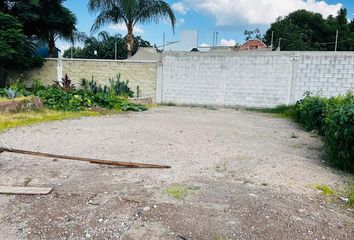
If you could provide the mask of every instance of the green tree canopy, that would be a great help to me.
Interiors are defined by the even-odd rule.
[[[27,37],[34,38],[48,44],[50,57],[54,55],[55,47],[55,41],[59,38],[61,38],[72,41],[77,33],[76,27],[75,27],[77,20],[75,15],[68,9],[63,6],[64,0],[0,0],[0,7],[1,11],[16,17],[23,27],[23,32]]]
[[[339,30],[338,47],[338,51],[349,51],[354,50],[354,32],[352,28],[352,23],[348,23],[347,16],[347,9],[341,9],[336,17],[330,16],[325,20],[321,14],[311,12],[304,10],[299,10],[292,13],[285,17],[280,17],[271,25],[270,29],[266,32],[264,40],[268,46],[271,44],[271,40],[272,32],[274,32],[274,47],[278,47],[279,41],[281,44],[281,50],[294,51],[310,51],[314,50],[323,51],[333,51],[335,47],[336,31]]]
[[[0,12],[0,86],[6,85],[7,75],[9,70],[16,69],[27,69],[40,63],[41,59],[33,57],[33,54],[35,50],[35,46],[29,41],[23,33],[22,26],[20,22],[14,17],[8,14],[4,14],[3,12]]]
[[[115,35],[111,35],[104,31],[99,33],[97,37],[93,37],[87,38],[84,43],[84,47],[82,48],[79,47],[66,50],[63,55],[64,57],[69,58],[71,57],[71,53],[73,54],[73,58],[92,59],[115,59],[115,45],[117,45],[117,59],[126,59],[128,51],[127,51],[125,43],[125,39],[119,34]],[[150,47],[150,43],[144,40],[139,36],[134,38],[135,45],[134,43],[133,55],[137,51],[139,46],[142,47]],[[95,51],[97,51],[97,55],[94,54]]]
[[[127,29],[126,43],[128,51],[128,56],[132,56],[133,51],[134,47],[134,37],[133,32],[134,28],[137,23],[158,22],[161,18],[165,18],[169,19],[172,25],[173,30],[176,22],[176,18],[173,12],[168,3],[164,1],[160,0],[89,0],[88,8],[91,12],[98,13],[96,20],[92,28],[93,31],[97,30],[107,23],[115,23],[113,24],[123,23],[126,25]]]

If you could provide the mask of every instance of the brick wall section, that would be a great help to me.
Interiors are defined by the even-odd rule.
[[[129,80],[129,87],[136,93],[137,86],[139,86],[141,92],[141,96],[149,96],[155,99],[156,91],[156,74],[157,69],[156,62],[136,62],[120,61],[98,60],[73,60],[63,59],[63,75],[67,74],[75,84],[79,85],[81,78],[85,78],[91,80],[94,76],[94,80],[100,84],[105,85],[103,84],[109,85],[109,78],[115,78],[120,72],[121,76],[121,80]]]
[[[301,99],[307,90],[327,96],[332,96],[345,93],[349,90],[354,90],[354,52],[348,52],[337,53],[331,52],[250,52],[226,53],[165,53],[163,57],[162,76],[158,80],[157,99],[164,103],[231,106],[264,107],[272,107],[283,104],[292,104]]]

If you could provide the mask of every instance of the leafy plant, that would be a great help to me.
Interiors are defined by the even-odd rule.
[[[7,95],[7,96],[9,99],[13,99],[17,97],[18,95],[18,94],[17,90],[10,88],[6,89],[5,90],[5,91]]]
[[[129,82],[128,80],[126,81],[122,80],[124,81],[119,80],[121,79],[121,74],[119,74],[116,76],[116,80],[111,79],[109,80],[111,89],[114,93],[115,94],[120,96],[124,96],[133,97],[134,93],[134,92],[130,90],[129,85],[128,87]]]
[[[331,105],[328,109],[325,120],[324,135],[325,148],[328,159],[335,165],[343,169],[348,170],[354,172],[354,96],[352,93],[348,93],[346,97],[339,99],[334,98],[330,100]],[[341,103],[339,105],[332,104],[336,101]]]
[[[75,86],[69,78],[67,74],[66,74],[64,78],[63,77],[61,82],[57,81],[54,81],[57,86],[61,88],[65,91],[70,91],[75,89]]]
[[[309,131],[313,130],[317,130],[321,132],[324,124],[324,121],[326,109],[326,99],[322,97],[318,96],[312,96],[310,92],[305,93],[305,98],[297,102],[295,106],[295,120],[303,125],[305,129]]]

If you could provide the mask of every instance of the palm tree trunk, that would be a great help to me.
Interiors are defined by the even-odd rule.
[[[127,28],[128,31],[126,41],[126,45],[128,52],[128,58],[132,57],[133,50],[134,46],[134,42],[133,27],[130,23],[129,25],[128,23]]]
[[[49,35],[48,45],[48,49],[49,57],[52,58],[56,57],[55,50],[56,46],[55,48],[55,42],[54,35],[52,34]]]
[[[7,86],[7,76],[8,76],[7,72],[4,68],[0,67],[0,87],[3,88]]]

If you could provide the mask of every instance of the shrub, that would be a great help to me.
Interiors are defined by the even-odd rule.
[[[35,94],[41,98],[45,106],[50,109],[68,111],[78,111],[86,109],[84,108],[98,107],[115,110],[130,111],[142,111],[147,110],[145,106],[132,103],[128,102],[124,96],[118,96],[106,86],[103,88],[95,82],[93,80],[89,82],[82,82],[85,80],[82,80],[81,84],[83,88],[76,90],[72,88],[64,88],[61,86],[56,85],[49,87],[43,87],[40,83],[36,82],[37,86],[33,86],[33,89],[40,89],[36,90]]]
[[[335,165],[343,169],[354,172],[354,96],[352,93],[348,93],[345,97],[339,97],[331,98],[328,103],[325,121],[324,132],[324,136],[325,148],[328,159]]]
[[[323,128],[326,109],[326,104],[327,100],[325,98],[318,96],[311,96],[310,93],[306,93],[305,98],[297,102],[295,106],[295,119],[298,123],[302,124],[305,129],[309,131],[314,130],[318,130],[321,134]]]
[[[129,97],[133,97],[134,93],[128,86],[129,82],[130,81],[121,81],[121,76],[119,73],[116,77],[116,80],[112,79],[109,79],[110,86],[104,85],[103,87],[101,84],[97,84],[97,83],[92,76],[91,82],[83,78],[80,85],[83,89],[95,94],[98,93],[102,93],[107,94],[111,93],[115,95]]]
[[[110,83],[111,89],[114,93],[114,94],[122,96],[133,97],[134,93],[129,87],[129,85],[128,87],[129,81],[122,81],[120,80],[121,76],[120,74],[116,76],[117,80],[110,79],[109,81]]]
[[[64,78],[63,77],[61,82],[57,81],[54,81],[55,84],[60,88],[65,91],[71,91],[75,89],[75,85],[73,84],[72,83],[71,79],[69,78],[67,74],[66,74]]]

